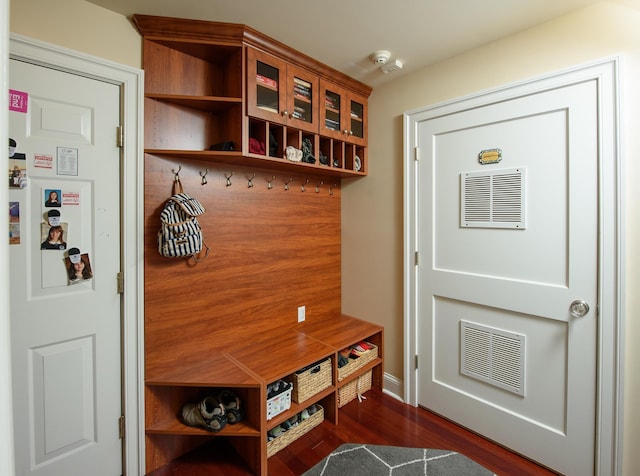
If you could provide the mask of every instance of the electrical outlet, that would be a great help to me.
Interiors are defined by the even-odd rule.
[[[306,307],[304,306],[299,306],[298,309],[298,322],[304,322],[305,320]]]

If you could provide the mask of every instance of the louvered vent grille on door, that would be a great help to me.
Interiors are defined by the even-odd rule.
[[[522,168],[516,169],[461,173],[461,227],[497,228],[524,229],[526,225],[525,200],[526,170]]]
[[[488,327],[462,320],[461,325],[461,373],[520,395],[524,396],[525,392],[525,344],[526,340],[524,335],[505,331],[496,328]]]

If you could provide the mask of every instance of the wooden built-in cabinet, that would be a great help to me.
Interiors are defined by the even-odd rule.
[[[202,160],[268,167],[280,170],[311,170],[315,173],[340,177],[367,175],[367,101],[371,88],[300,53],[244,25],[135,15],[134,22],[143,36],[143,57],[145,73],[145,148],[147,152],[167,156],[187,156]],[[301,150],[305,138],[310,142],[315,163],[287,161],[284,149],[289,145]],[[339,111],[326,107],[327,98],[340,96],[342,106]],[[252,146],[252,138],[262,145],[261,149]],[[233,149],[222,147],[224,143],[233,145]]]
[[[341,388],[370,371],[374,388],[382,389],[384,344],[383,327],[341,313],[340,178],[367,175],[367,99],[372,89],[244,25],[136,15],[133,20],[143,37],[145,81],[145,410],[146,471],[152,474],[177,474],[180,462],[205,443],[234,448],[239,459],[257,475],[267,475],[267,432],[312,404],[320,404],[327,422],[339,423],[338,396]],[[198,263],[160,257],[156,242],[160,210],[171,193],[173,178],[179,174],[185,189],[202,203],[207,212],[199,218],[206,242],[213,248],[208,259]],[[268,385],[327,358],[331,363],[331,385],[268,421],[266,407]],[[246,420],[215,433],[183,425],[180,415],[184,403],[194,403],[225,388],[233,389],[241,398]],[[338,352],[364,340],[378,347],[378,357],[342,380],[338,379]],[[300,149],[309,147],[316,163],[288,161],[284,156],[287,145]],[[210,474],[219,474],[222,463],[217,456],[202,463]],[[306,321],[298,324],[295,310],[306,304]]]

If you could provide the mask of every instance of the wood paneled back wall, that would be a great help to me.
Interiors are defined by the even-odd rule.
[[[341,312],[341,248],[340,181],[310,174],[294,174],[193,160],[170,160],[156,156],[145,155],[145,355],[147,369],[168,362],[180,355],[219,350],[245,341],[249,346],[252,336],[262,336],[275,329],[296,326],[298,306],[306,305],[306,319],[313,320]],[[156,234],[160,227],[159,215],[162,207],[171,194],[174,174],[179,169],[184,191],[198,199],[207,210],[199,220],[211,251],[207,260],[194,264],[182,259],[163,258],[157,251]],[[207,170],[207,184],[202,185],[201,174]],[[284,182],[293,179],[286,191]],[[225,176],[232,174],[229,187]],[[247,186],[254,173],[253,187]],[[272,189],[268,189],[268,180],[272,180]],[[317,192],[315,187],[324,179]]]

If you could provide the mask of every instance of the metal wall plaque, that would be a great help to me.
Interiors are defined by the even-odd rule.
[[[502,159],[502,151],[498,147],[494,149],[490,149],[481,151],[478,155],[478,159],[480,163],[484,165],[489,164],[499,163]]]

